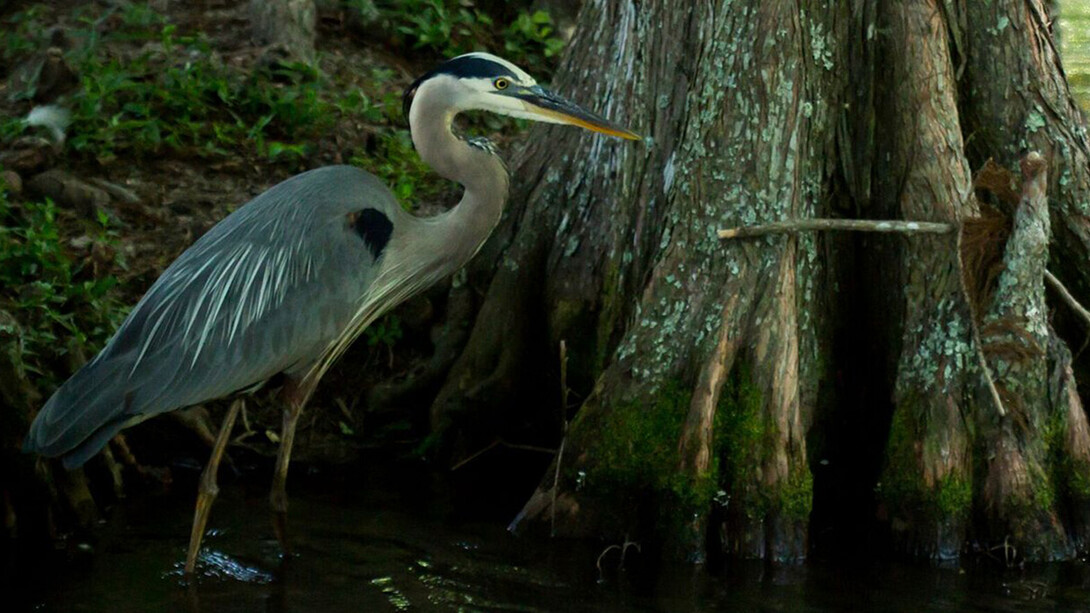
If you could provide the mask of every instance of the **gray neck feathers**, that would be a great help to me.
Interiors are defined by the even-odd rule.
[[[502,161],[494,155],[478,147],[472,146],[455,136],[450,129],[455,113],[450,107],[442,87],[421,87],[413,101],[410,113],[410,124],[414,145],[421,158],[440,175],[463,185],[465,189],[461,202],[448,212],[428,220],[428,232],[448,253],[452,270],[459,267],[472,257],[499,221],[508,193],[508,176]]]

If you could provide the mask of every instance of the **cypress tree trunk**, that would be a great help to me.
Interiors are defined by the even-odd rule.
[[[816,398],[821,327],[819,237],[813,235],[721,243],[715,230],[754,222],[817,216],[827,208],[835,97],[841,88],[833,29],[839,10],[817,9],[802,23],[797,8],[775,3],[705,3],[683,12],[670,2],[591,2],[586,5],[558,88],[647,133],[651,141],[643,148],[562,130],[531,134],[530,142],[549,142],[548,150],[529,147],[515,176],[523,180],[512,199],[514,208],[488,255],[500,261],[466,350],[433,408],[440,429],[458,425],[460,415],[478,415],[465,400],[468,381],[496,382],[488,395],[542,386],[548,369],[524,366],[565,340],[571,354],[569,383],[578,396],[587,397],[569,430],[553,509],[552,468],[522,517],[556,522],[558,532],[618,538],[650,532],[681,555],[701,559],[706,531],[721,526],[709,513],[714,504],[723,510],[724,546],[743,555],[798,559],[805,555],[812,486],[804,439]],[[729,505],[712,502],[721,487],[732,497]],[[456,426],[463,439],[475,434]]]
[[[517,161],[511,209],[467,277],[483,299],[464,350],[432,407],[433,425],[456,457],[502,437],[564,442],[515,524],[550,526],[556,533],[660,544],[665,555],[700,560],[715,552],[792,561],[806,556],[810,519],[843,515],[884,526],[898,551],[938,560],[959,556],[970,542],[1013,545],[1027,559],[1067,558],[1086,543],[1090,438],[1070,352],[1050,324],[1050,309],[1068,310],[1045,291],[1046,263],[1079,301],[1090,303],[1087,141],[1037,1],[808,3],[704,2],[682,12],[666,1],[591,0],[584,7],[556,88],[651,137],[643,148],[557,128],[536,128]],[[716,229],[798,218],[838,216],[947,222],[958,230],[940,236],[834,236],[806,233],[720,241]],[[972,173],[990,157],[1013,168],[1028,148],[1044,155],[1026,166],[1022,188],[995,171],[975,189]],[[568,346],[567,381],[579,410],[559,410],[559,342]]]
[[[929,32],[935,51],[906,62],[916,72],[917,94],[905,96],[905,79],[892,79],[887,108],[909,101],[894,117],[917,107],[918,123],[906,132],[926,137],[926,126],[946,125],[945,147],[918,142],[891,156],[893,167],[882,173],[895,186],[903,176],[902,213],[930,214],[913,207],[943,201],[965,224],[958,248],[906,255],[906,314],[882,497],[890,508],[897,545],[914,554],[937,558],[955,558],[970,539],[983,545],[1014,544],[1007,552],[1037,560],[1070,558],[1084,542],[1088,440],[1084,435],[1086,417],[1076,392],[1066,346],[1051,328],[1044,283],[1051,241],[1053,269],[1085,299],[1085,268],[1073,263],[1086,260],[1086,219],[1083,213],[1087,184],[1085,131],[1069,93],[1039,4],[1015,2],[931,6],[926,29],[901,18],[925,9],[889,10],[890,45],[896,54],[898,41],[917,41]],[[968,163],[980,169],[990,156],[1014,167],[1027,147],[1044,152],[1044,159],[1025,168],[1022,197],[990,198],[1000,212],[981,220],[964,171]],[[950,180],[937,173],[916,191],[911,169],[934,162],[942,150],[948,152],[940,167],[960,169]],[[943,109],[929,115],[926,101],[943,100]],[[936,269],[934,259],[939,252],[947,254],[946,265]],[[997,228],[994,220],[1012,217],[1014,223]],[[962,275],[964,300],[953,290]],[[973,137],[962,144],[956,130]],[[1052,237],[1049,226],[1064,228]],[[891,126],[891,116],[878,124]]]
[[[902,301],[895,310],[903,318],[882,323],[899,325],[899,340],[887,348],[897,360],[893,392],[894,407],[887,449],[887,465],[881,477],[881,493],[890,506],[897,546],[914,554],[946,558],[958,556],[968,517],[971,479],[970,427],[964,415],[977,411],[977,400],[973,392],[977,359],[973,344],[971,317],[963,288],[956,234],[897,242],[884,274],[875,280],[886,294]],[[955,72],[947,45],[947,32],[941,8],[934,2],[880,4],[875,17],[877,30],[889,33],[879,46],[878,65],[890,67],[885,73],[876,70],[874,118],[875,134],[872,205],[881,217],[956,222],[978,214],[956,108]]]

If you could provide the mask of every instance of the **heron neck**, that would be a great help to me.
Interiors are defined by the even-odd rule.
[[[508,192],[508,174],[498,156],[468,144],[454,135],[451,130],[454,113],[449,108],[431,107],[427,100],[418,99],[413,106],[411,116],[411,129],[414,145],[421,158],[440,175],[463,185],[464,193],[458,205],[444,215],[444,226],[452,234],[450,243],[467,246],[472,249],[465,258],[472,256],[498,223]]]

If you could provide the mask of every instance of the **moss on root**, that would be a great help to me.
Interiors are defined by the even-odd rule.
[[[764,398],[761,389],[753,382],[748,365],[742,364],[735,368],[722,390],[715,418],[714,441],[716,455],[722,459],[722,488],[731,495],[731,503],[749,518],[758,519],[773,514],[787,519],[804,520],[809,517],[812,508],[813,480],[808,467],[803,463],[792,463],[787,477],[769,485],[760,474],[768,459],[767,454],[775,448],[776,428],[764,411]]]
[[[1063,410],[1054,410],[1045,427],[1044,437],[1048,452],[1050,479],[1060,497],[1076,501],[1090,500],[1090,463],[1072,456],[1065,443],[1068,432],[1067,416]]]
[[[598,435],[590,457],[565,470],[565,478],[589,496],[614,500],[609,506],[620,511],[619,523],[613,525],[630,531],[641,520],[654,519],[652,530],[657,537],[672,542],[691,525],[694,515],[711,508],[712,499],[720,486],[716,461],[705,474],[695,475],[681,469],[679,442],[691,401],[691,389],[681,380],[670,380],[662,386],[635,399],[617,402],[598,424]]]
[[[918,425],[908,409],[903,408],[894,412],[888,440],[886,462],[880,482],[881,495],[895,511],[918,523],[937,523],[950,520],[960,521],[967,518],[971,512],[973,500],[973,486],[971,477],[949,472],[936,482],[930,486],[923,477],[921,464],[922,458],[918,457],[917,444],[920,436]]]
[[[678,472],[678,442],[691,397],[690,391],[680,382],[670,381],[646,399],[616,404],[603,425],[599,444],[595,450],[599,470],[598,479],[615,486],[626,487],[652,488],[657,491],[674,491],[681,476]]]
[[[679,442],[692,399],[690,385],[675,379],[640,398],[616,403],[598,425],[597,443],[584,461],[565,469],[565,478],[590,496],[627,500],[630,504],[613,504],[634,517],[642,504],[653,504],[657,534],[671,539],[700,525],[715,504],[723,504],[727,495],[731,508],[756,521],[772,516],[791,521],[806,521],[812,509],[813,479],[806,463],[792,463],[789,475],[770,483],[762,473],[778,434],[765,413],[765,396],[751,378],[748,366],[736,368],[721,392],[714,419],[711,464],[701,475],[681,468]]]

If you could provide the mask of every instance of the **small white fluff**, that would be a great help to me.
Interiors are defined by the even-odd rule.
[[[28,115],[25,120],[28,125],[34,127],[44,127],[48,129],[53,137],[55,144],[59,145],[64,143],[66,135],[65,131],[71,121],[71,113],[66,109],[56,105],[45,105],[33,108]]]

